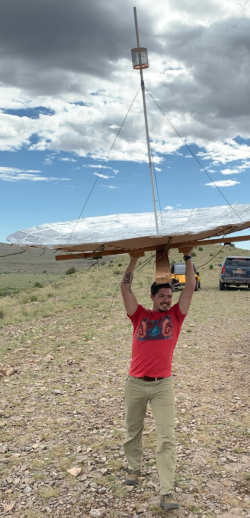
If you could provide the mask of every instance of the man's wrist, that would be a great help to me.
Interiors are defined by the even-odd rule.
[[[190,255],[185,255],[184,254],[183,259],[185,262],[190,259],[192,259],[192,256]]]

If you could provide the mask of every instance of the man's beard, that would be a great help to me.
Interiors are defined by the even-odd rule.
[[[161,312],[165,312],[169,310],[170,306],[171,305],[165,305],[165,309],[162,309],[160,305],[159,310]]]

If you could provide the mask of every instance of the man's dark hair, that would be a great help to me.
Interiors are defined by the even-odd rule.
[[[155,281],[151,286],[151,293],[154,297],[156,295],[161,288],[167,288],[171,289],[171,290],[173,294],[173,285],[170,283],[157,284]]]

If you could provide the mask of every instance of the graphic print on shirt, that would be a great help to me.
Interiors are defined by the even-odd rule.
[[[149,320],[145,317],[142,321],[136,335],[136,339],[140,341],[151,340],[164,340],[173,338],[173,325],[171,317],[167,315],[163,315],[163,316],[156,320]]]

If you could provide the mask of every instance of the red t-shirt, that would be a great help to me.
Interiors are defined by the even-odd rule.
[[[167,377],[171,376],[172,359],[174,350],[178,339],[185,316],[181,312],[178,303],[171,307],[167,312],[160,312],[146,309],[142,306],[138,305],[137,309],[133,315],[129,317],[133,325],[132,359],[129,373],[131,376],[138,377],[148,376],[153,377]]]

